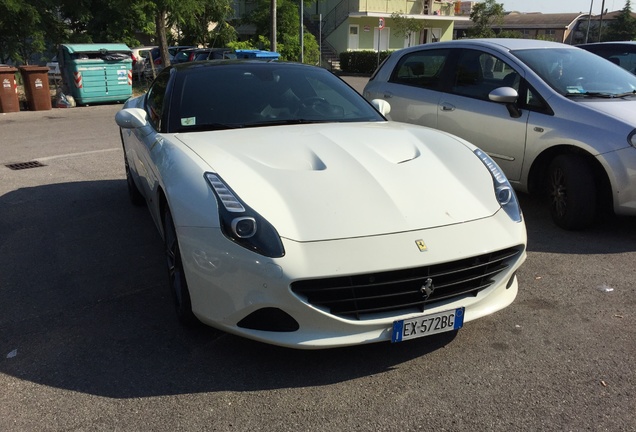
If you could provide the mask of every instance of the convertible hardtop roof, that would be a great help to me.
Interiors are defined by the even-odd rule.
[[[327,70],[313,65],[291,62],[284,62],[268,59],[223,59],[221,60],[208,60],[192,62],[186,62],[172,65],[171,67],[181,72],[189,70],[198,70],[213,67],[222,67],[234,65],[235,66],[261,67],[284,68],[306,68]]]

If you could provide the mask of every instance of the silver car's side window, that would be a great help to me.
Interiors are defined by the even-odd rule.
[[[396,66],[389,81],[394,83],[436,90],[441,89],[442,81],[442,71],[450,52],[447,48],[437,50],[428,50],[412,52],[402,57]]]
[[[488,53],[476,50],[467,50],[461,50],[456,67],[451,92],[459,95],[488,100],[488,94],[493,90],[500,87],[511,87],[518,91],[520,83],[520,75],[504,61]]]

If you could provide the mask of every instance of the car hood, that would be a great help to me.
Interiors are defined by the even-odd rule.
[[[275,226],[281,236],[296,241],[314,241],[396,233],[462,223],[491,216],[500,208],[494,197],[492,177],[483,164],[473,153],[473,147],[456,137],[431,129],[394,122],[350,123],[279,126],[181,134],[175,136],[201,157],[244,202]]]
[[[606,99],[592,98],[580,100],[581,105],[586,106],[598,112],[608,115],[614,119],[618,119],[632,126],[636,126],[634,119],[636,119],[636,97],[631,97],[615,99]]]

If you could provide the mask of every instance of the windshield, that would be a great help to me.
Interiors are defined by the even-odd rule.
[[[634,94],[636,90],[636,76],[607,60],[594,54],[578,48],[548,48],[544,49],[517,50],[513,53],[535,72],[549,85],[561,94],[570,97],[582,96],[617,97]]]
[[[256,61],[236,61],[231,63],[205,64],[182,71],[177,76],[171,110],[170,132],[179,132],[307,123],[373,121],[384,121],[383,117],[359,94],[334,75],[324,69],[293,64]]]

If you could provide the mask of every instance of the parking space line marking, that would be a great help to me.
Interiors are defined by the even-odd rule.
[[[92,154],[109,152],[122,150],[118,147],[115,148],[98,150],[83,152],[65,154],[39,158],[34,158],[34,160],[43,161],[64,158],[80,156]]]

